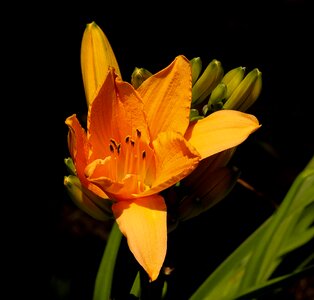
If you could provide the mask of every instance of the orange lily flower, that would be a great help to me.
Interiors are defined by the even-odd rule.
[[[168,67],[147,78],[136,91],[132,85],[124,81],[115,72],[114,68],[110,67],[103,83],[96,96],[89,106],[86,132],[80,124],[75,114],[66,119],[66,123],[69,127],[68,143],[70,152],[76,167],[78,177],[83,185],[102,197],[108,196],[113,201],[112,210],[121,232],[126,236],[129,248],[139,263],[149,275],[151,281],[156,281],[165,258],[167,247],[167,209],[164,199],[159,193],[184,178],[194,170],[202,159],[241,143],[260,126],[255,116],[237,111],[229,110],[218,111],[199,121],[190,123],[189,118],[192,92],[191,67],[188,59],[180,54]]]

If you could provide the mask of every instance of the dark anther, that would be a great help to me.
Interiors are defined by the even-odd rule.
[[[131,136],[126,136],[125,141],[127,143],[129,143],[130,137]]]
[[[111,143],[109,146],[111,152],[113,153],[114,151],[114,147]]]
[[[117,148],[117,144],[115,140],[111,138],[110,141],[114,146],[116,148]]]
[[[145,159],[146,155],[146,151],[144,150],[142,153],[142,158]]]
[[[136,129],[136,132],[139,139],[141,136],[141,131],[138,129]]]
[[[130,141],[132,146],[134,147],[135,143],[136,142],[131,139]]]

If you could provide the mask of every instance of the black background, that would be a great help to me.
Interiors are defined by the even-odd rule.
[[[143,67],[154,73],[168,65],[177,55],[183,54],[190,59],[199,55],[205,65],[215,58],[221,61],[226,71],[241,65],[250,70],[256,67],[263,73],[263,89],[261,95],[250,111],[257,116],[263,126],[239,148],[232,162],[243,171],[241,177],[261,192],[262,197],[238,184],[230,195],[213,209],[197,218],[181,224],[171,237],[168,258],[169,264],[175,267],[168,299],[187,299],[222,260],[271,214],[275,203],[280,203],[297,174],[304,168],[314,153],[313,124],[313,92],[312,57],[313,23],[309,3],[304,0],[260,1],[224,1],[191,2],[187,4],[153,3],[121,3],[93,2],[69,5],[39,4],[33,7],[19,7],[21,23],[15,22],[14,13],[5,28],[16,25],[8,38],[13,43],[5,43],[15,60],[9,66],[10,98],[18,100],[18,106],[12,99],[14,121],[11,130],[5,129],[18,145],[16,149],[13,188],[9,191],[14,205],[23,198],[18,209],[23,217],[16,230],[9,231],[9,235],[17,244],[15,261],[27,262],[27,266],[14,268],[12,278],[15,283],[21,278],[27,279],[27,288],[33,298],[58,300],[63,299],[92,299],[93,284],[104,247],[110,224],[100,224],[78,210],[67,197],[63,185],[63,176],[67,174],[63,161],[68,155],[66,141],[67,128],[64,122],[66,117],[74,113],[83,114],[86,106],[80,67],[80,45],[83,32],[87,23],[94,21],[104,30],[115,52],[124,80],[129,81],[134,67]],[[120,287],[115,289],[117,294],[127,279],[128,268],[133,271],[134,263],[125,248],[120,260]],[[16,223],[10,213],[11,228]],[[8,178],[12,185],[12,175]]]

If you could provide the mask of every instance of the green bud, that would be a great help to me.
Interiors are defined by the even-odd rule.
[[[131,76],[131,83],[136,90],[145,80],[151,76],[152,76],[152,73],[147,70],[143,68],[137,68],[136,66]]]
[[[226,99],[229,98],[235,89],[240,83],[244,77],[245,69],[245,67],[237,67],[227,72],[222,79],[222,81],[221,82],[225,84],[227,86]]]
[[[75,166],[71,157],[67,157],[69,158],[65,158],[64,161],[66,165],[68,172],[72,175],[77,175]]]
[[[262,89],[262,74],[261,72],[257,70],[258,74],[258,75],[253,88],[251,92],[246,99],[239,108],[240,111],[244,112],[256,101],[260,94]]]
[[[200,103],[208,97],[212,91],[221,80],[223,76],[223,69],[220,62],[218,60],[214,59],[208,65],[204,71],[196,82],[192,88],[192,105],[196,105]]]
[[[179,221],[185,221],[192,218],[197,216],[206,211],[212,207],[220,201],[225,198],[235,185],[240,174],[240,173],[237,169],[233,169],[226,167],[222,167],[212,172],[205,174],[203,178],[197,182],[196,182],[194,186],[189,189],[190,191],[182,200],[179,206],[178,211]]]
[[[197,79],[198,79],[202,69],[202,62],[200,57],[196,57],[190,60],[192,75],[192,85],[194,85]]]
[[[225,99],[227,91],[227,85],[221,82],[215,87],[211,94],[209,98],[208,105],[208,109],[213,112],[219,110],[223,107],[223,100]]]
[[[208,104],[205,104],[202,108],[202,112],[205,117],[207,114],[209,114],[209,110],[210,112]]]
[[[103,221],[108,220],[113,218],[112,210],[111,209],[112,201],[109,199],[102,198],[95,194],[91,191],[84,187],[81,183],[78,177],[71,175],[64,177],[64,185],[66,188],[68,194],[74,203],[82,210],[92,217],[98,220]]]
[[[190,122],[195,121],[201,119],[205,118],[204,117],[204,116],[199,115],[199,113],[197,109],[191,109],[190,112]]]
[[[245,111],[255,102],[259,95],[261,91],[262,83],[262,76],[261,78],[262,73],[256,68],[255,68],[245,76],[245,77],[241,82],[235,89],[225,103],[223,107],[225,109],[232,109],[241,111]]]

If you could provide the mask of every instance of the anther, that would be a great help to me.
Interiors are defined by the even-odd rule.
[[[138,129],[136,129],[137,137],[140,138],[141,136],[141,131]]]
[[[132,146],[134,147],[135,143],[135,141],[131,139],[130,141]]]
[[[113,153],[114,151],[114,147],[111,143],[109,146],[111,152]]]
[[[127,143],[129,143],[130,139],[130,136],[126,136],[125,141]]]
[[[113,147],[117,148],[117,142],[112,138],[111,137],[110,142],[115,146]]]
[[[118,144],[117,149],[118,154],[120,154],[121,148],[121,144]]]
[[[144,150],[142,153],[142,158],[145,159],[146,155],[146,151]]]

